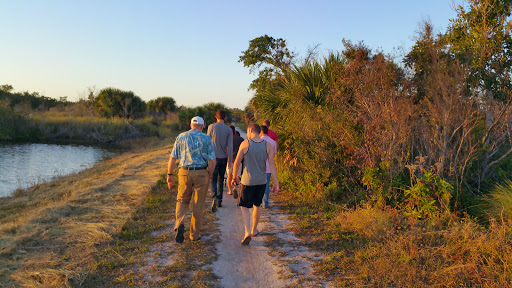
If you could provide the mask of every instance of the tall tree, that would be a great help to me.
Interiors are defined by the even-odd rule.
[[[2,84],[4,85],[0,85],[0,91],[7,92],[7,93],[11,93],[13,90],[14,89],[12,85],[8,84]]]
[[[111,88],[106,88],[101,90],[98,95],[95,99],[95,106],[98,113],[102,116],[107,117],[134,118],[139,114],[146,110],[146,104],[141,98],[137,96],[131,91],[123,91],[119,89]]]
[[[242,52],[238,62],[244,63],[244,67],[249,67],[252,74],[259,70],[258,76],[251,84],[250,89],[258,91],[264,90],[270,88],[272,82],[276,77],[285,73],[285,70],[291,66],[294,56],[288,49],[286,46],[286,41],[281,38],[274,38],[265,34],[264,36],[261,36],[249,41],[249,48]],[[263,65],[265,67],[260,70]]]
[[[147,106],[148,111],[150,112],[154,112],[158,114],[163,114],[165,119],[169,113],[176,111],[176,103],[174,99],[170,97],[158,97],[158,98],[148,101]]]
[[[446,45],[445,34],[434,35],[432,24],[429,22],[425,22],[413,47],[403,60],[405,67],[410,69],[412,73],[411,77],[413,89],[411,93],[415,102],[417,103],[425,97],[426,91],[426,87],[428,80],[436,66],[435,59],[442,61],[446,60],[448,61],[454,57],[451,54],[446,52]]]
[[[178,114],[181,128],[185,128],[189,127],[190,123],[190,119],[195,116],[201,116],[205,121],[205,126],[216,122],[215,115],[217,110],[222,110],[226,111],[228,121],[225,122],[230,122],[232,118],[232,112],[225,105],[221,103],[210,102],[201,106],[191,108],[181,107]]]
[[[470,10],[466,10],[462,5],[457,6],[458,18],[453,19],[446,38],[450,49],[461,62],[466,64],[470,67],[471,75],[471,85],[473,89],[484,91],[487,100],[497,99],[503,101],[507,97],[504,88],[510,88],[510,81],[512,61],[512,39],[511,34],[512,24],[510,18],[511,14],[512,0],[468,0]]]
[[[466,10],[463,6],[457,6],[458,18],[453,20],[447,34],[447,39],[450,50],[461,62],[469,67],[470,75],[469,87],[472,91],[471,95],[478,98],[480,103],[484,110],[486,130],[481,138],[482,144],[488,147],[483,154],[480,164],[479,183],[487,177],[491,167],[506,159],[512,153],[512,149],[505,146],[512,146],[502,139],[510,139],[509,128],[500,124],[508,121],[508,111],[512,100],[510,91],[511,87],[512,43],[511,31],[512,27],[511,17],[512,0],[468,0],[470,10]],[[505,154],[500,153],[502,149],[507,149]]]

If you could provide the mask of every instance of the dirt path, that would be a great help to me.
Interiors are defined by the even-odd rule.
[[[241,211],[232,195],[225,194],[223,201],[223,205],[216,213],[218,226],[221,232],[220,240],[215,247],[219,256],[212,266],[213,272],[219,277],[222,287],[296,287],[323,287],[327,285],[316,279],[311,268],[312,263],[321,256],[311,252],[300,243],[303,242],[285,228],[291,224],[287,216],[272,208],[263,210],[259,226],[260,234],[252,239],[249,246],[242,246],[240,242],[244,235],[244,227],[241,218]],[[246,139],[246,133],[237,127],[242,137]]]
[[[263,233],[253,238],[249,246],[242,246],[240,243],[244,235],[244,227],[241,218],[241,212],[236,200],[230,195],[224,195],[223,207],[220,208],[216,214],[221,233],[220,242],[215,246],[219,255],[218,260],[212,265],[213,271],[217,276],[221,277],[221,284],[225,287],[281,287],[292,284],[289,279],[282,279],[278,276],[282,273],[282,269],[272,263],[273,258],[269,255],[270,249],[265,244]],[[268,225],[262,223],[259,228],[262,232],[268,230]],[[243,138],[246,139],[246,133],[237,128]]]
[[[320,260],[322,255],[310,251],[299,238],[289,231],[292,224],[289,215],[283,214],[271,199],[271,208],[263,210],[259,226],[260,234],[252,239],[249,246],[242,246],[241,242],[244,232],[240,209],[232,195],[227,195],[228,188],[225,187],[222,207],[213,215],[209,208],[211,203],[210,197],[206,202],[208,209],[205,213],[205,223],[200,246],[206,247],[207,254],[216,255],[214,262],[195,270],[211,271],[215,276],[213,281],[206,280],[212,287],[329,287],[329,284],[315,276],[312,267],[313,262]],[[175,244],[173,231],[174,219],[168,219],[165,227],[157,231],[152,232],[152,236],[170,235],[167,241],[159,243],[149,248],[144,260],[145,265],[138,271],[148,283],[155,285],[163,280],[167,275],[158,275],[158,271],[165,270],[176,263],[186,250],[191,249],[187,232],[185,244]],[[188,229],[189,215],[186,219],[186,233]],[[239,130],[244,138],[246,133]],[[209,245],[216,247],[213,252]],[[188,274],[187,279],[195,278]],[[193,284],[180,282],[185,285]],[[189,259],[193,261],[197,264],[197,260]]]
[[[216,213],[221,234],[220,240],[216,246],[218,258],[212,265],[213,272],[220,277],[221,287],[325,287],[329,285],[316,278],[311,267],[315,260],[320,259],[320,255],[312,252],[302,245],[301,241],[285,228],[291,224],[287,216],[272,208],[263,210],[261,221],[259,225],[260,234],[252,239],[249,246],[242,246],[240,242],[243,238],[244,232],[240,208],[236,206],[236,202],[231,195],[225,195],[222,206]]]
[[[220,226],[221,235],[220,242],[215,246],[219,255],[218,260],[212,265],[213,271],[217,276],[221,277],[221,284],[225,287],[283,287],[291,284],[290,279],[281,279],[279,276],[282,269],[274,264],[270,255],[269,256],[270,249],[264,245],[266,236],[260,234],[252,239],[249,246],[242,246],[240,242],[244,234],[244,228],[241,219],[241,213],[240,208],[236,206],[236,202],[231,195],[225,195],[223,205],[216,214],[218,218],[217,222]],[[266,231],[269,227],[263,223],[260,227],[260,231]]]

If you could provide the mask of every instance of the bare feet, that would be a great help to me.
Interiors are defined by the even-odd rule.
[[[251,237],[256,237],[259,233],[259,231],[257,230],[251,234]]]

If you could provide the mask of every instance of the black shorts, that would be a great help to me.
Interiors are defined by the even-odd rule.
[[[240,195],[239,199],[238,206],[249,208],[253,208],[253,205],[259,207],[261,204],[265,193],[266,185],[267,184],[258,185],[246,186],[242,184],[241,187]]]

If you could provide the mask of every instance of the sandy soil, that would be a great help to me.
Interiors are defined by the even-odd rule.
[[[282,268],[274,264],[270,255],[269,256],[270,249],[265,246],[265,238],[268,238],[262,234],[252,238],[250,245],[246,246],[240,245],[244,235],[244,228],[241,219],[241,213],[240,208],[236,206],[236,202],[231,195],[225,195],[223,205],[217,212],[218,222],[220,226],[221,234],[220,242],[215,246],[219,255],[218,260],[212,266],[214,273],[221,277],[221,284],[225,287],[283,287],[291,284],[290,279],[282,279],[280,276]],[[267,231],[269,225],[264,224],[259,226],[261,231]]]
[[[220,238],[214,248],[218,256],[216,262],[204,268],[211,268],[213,273],[219,278],[218,282],[212,283],[213,287],[332,287],[329,283],[314,274],[312,264],[323,256],[318,253],[311,251],[304,246],[303,242],[287,229],[292,224],[287,215],[274,208],[264,209],[259,226],[260,234],[253,238],[248,247],[240,244],[244,234],[240,208],[236,206],[236,202],[231,195],[224,195],[223,204],[215,214],[216,219],[213,224],[218,226]],[[167,241],[151,246],[145,256],[144,265],[138,268],[137,274],[142,275],[148,285],[161,281],[162,277],[157,275],[157,270],[173,264],[174,260],[173,254],[181,249],[181,245],[174,242],[174,237],[169,237]],[[174,235],[173,228],[174,221],[170,220],[165,223],[166,227],[153,232],[152,236],[167,235]],[[209,242],[214,235],[202,235],[201,241]]]
[[[226,195],[227,188],[225,188],[222,207],[218,209],[216,214],[221,236],[216,248],[219,257],[212,265],[213,272],[219,277],[222,287],[324,287],[329,286],[315,277],[311,265],[322,256],[312,252],[302,245],[302,241],[285,229],[292,224],[288,219],[288,215],[283,214],[277,209],[272,208],[272,199],[270,208],[263,210],[258,228],[261,233],[251,239],[250,245],[246,246],[240,245],[244,235],[244,228],[241,216],[241,211],[232,195]],[[237,127],[242,137],[246,139],[246,133]]]
[[[223,205],[216,213],[222,237],[216,247],[219,256],[212,266],[213,272],[221,278],[220,282],[223,287],[324,287],[329,285],[316,278],[311,267],[312,263],[322,257],[310,251],[300,243],[303,243],[285,228],[292,224],[284,214],[280,213],[277,209],[264,209],[259,226],[260,234],[253,238],[249,246],[244,246],[240,243],[244,235],[244,231],[240,208],[236,206],[236,202],[231,195],[225,195]]]

